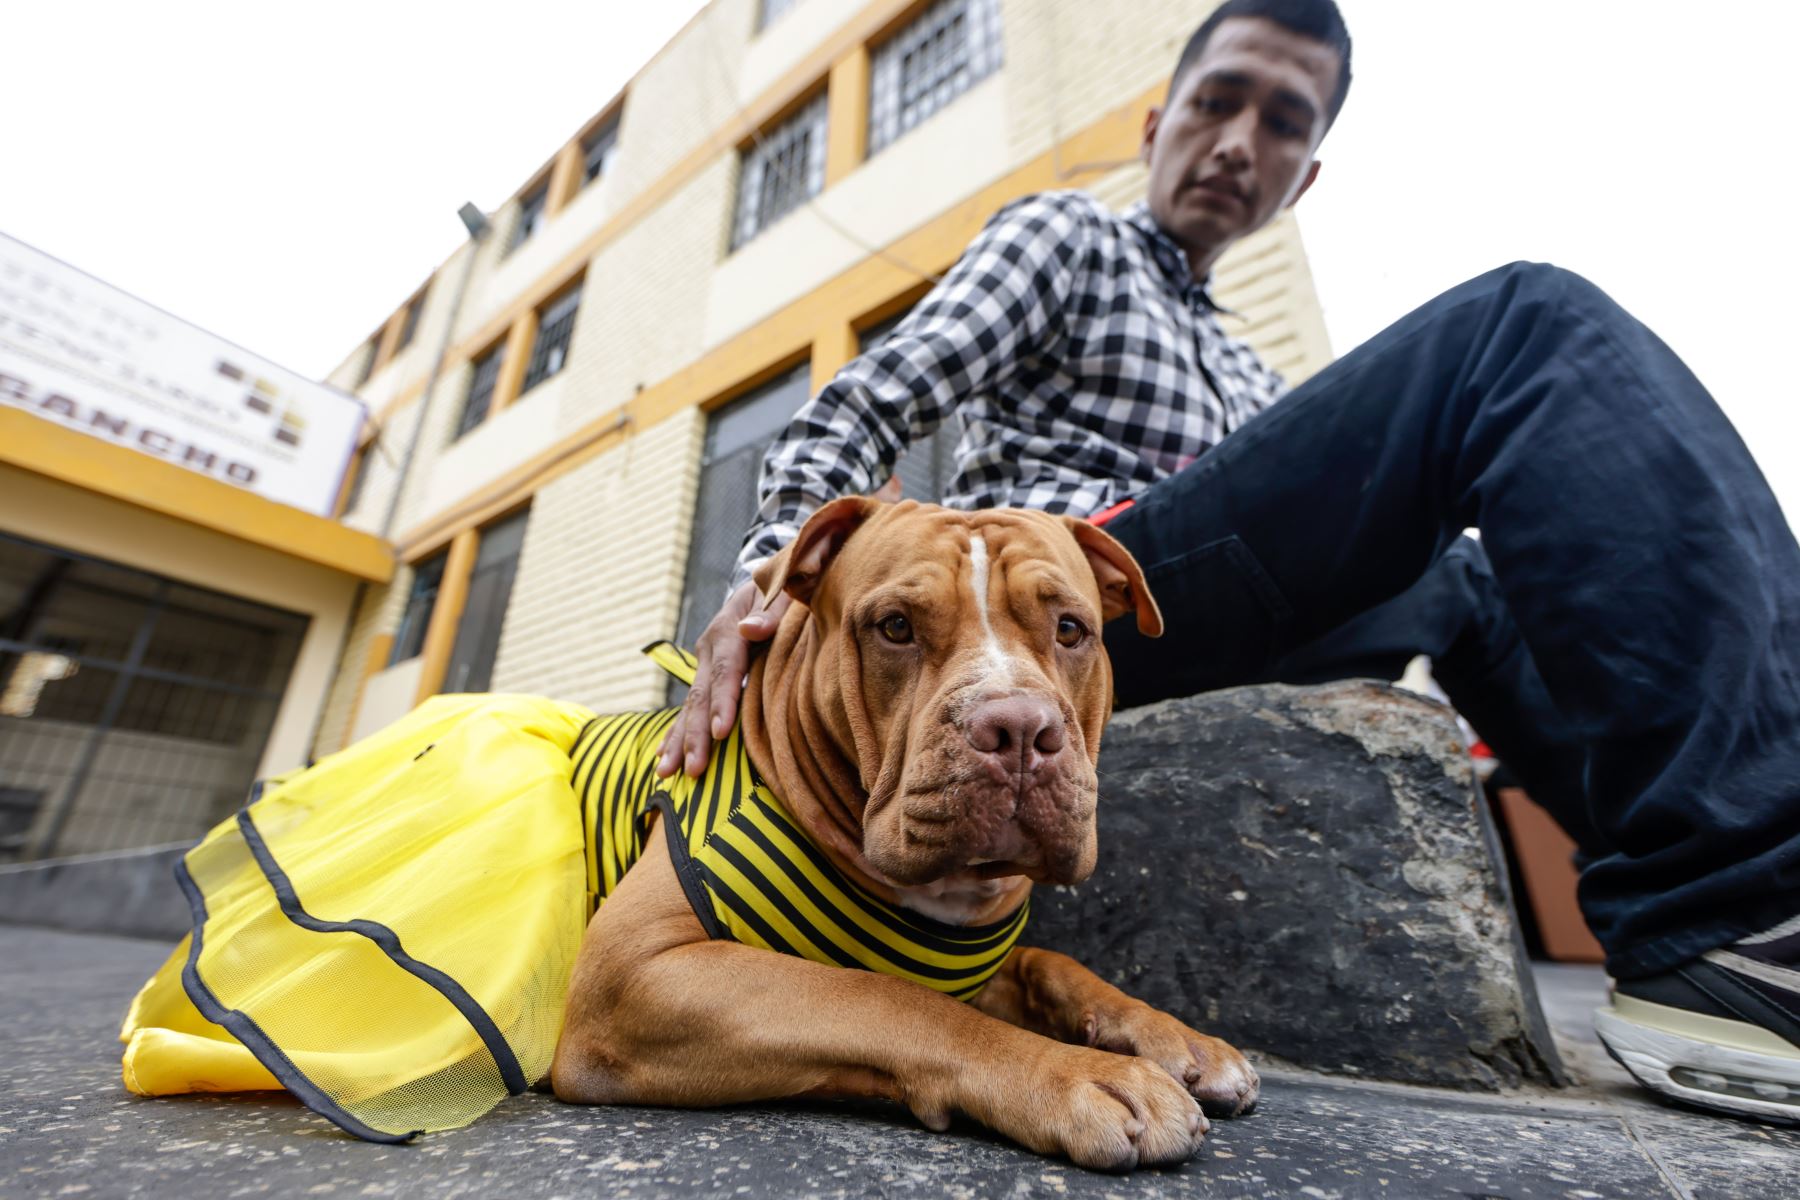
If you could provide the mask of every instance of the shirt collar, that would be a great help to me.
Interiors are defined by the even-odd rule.
[[[1145,201],[1139,201],[1127,208],[1120,216],[1124,221],[1142,234],[1154,260],[1168,277],[1178,293],[1191,304],[1197,301],[1212,311],[1225,312],[1214,300],[1210,291],[1212,280],[1210,274],[1203,280],[1195,281],[1186,253],[1155,221]]]

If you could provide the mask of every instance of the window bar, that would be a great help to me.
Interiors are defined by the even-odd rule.
[[[27,849],[26,860],[47,857],[60,838],[73,810],[75,800],[85,785],[94,765],[103,739],[111,730],[123,705],[127,691],[135,678],[165,604],[169,585],[166,580],[158,580],[151,594],[147,610],[132,640],[123,669],[116,676],[98,720],[85,737],[77,754],[75,768],[65,786],[51,803],[49,817]]]

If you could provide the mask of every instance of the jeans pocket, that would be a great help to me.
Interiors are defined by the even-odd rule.
[[[1110,624],[1104,637],[1114,670],[1117,701],[1123,707],[1260,681],[1273,661],[1278,627],[1293,613],[1290,604],[1251,550],[1237,536],[1228,536],[1153,562],[1145,569],[1146,585],[1165,615],[1166,631],[1162,640],[1145,639],[1126,619]]]
[[[1273,625],[1291,618],[1294,609],[1251,549],[1235,534],[1204,544],[1145,567],[1145,578],[1153,597],[1167,592],[1172,602],[1208,608],[1216,604],[1229,609],[1232,595],[1247,596],[1260,606],[1262,616]]]

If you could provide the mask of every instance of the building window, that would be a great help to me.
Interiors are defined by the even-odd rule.
[[[548,185],[546,181],[524,195],[520,203],[520,213],[511,244],[514,249],[535,235],[541,228],[547,216]]]
[[[442,582],[447,559],[447,551],[420,563],[415,569],[399,627],[396,632],[388,665],[392,666],[416,657],[422,652],[427,631]]]
[[[415,335],[424,303],[424,292],[420,291],[410,300],[403,315],[399,333],[395,344],[394,353],[397,354],[411,344]]]
[[[826,151],[826,94],[821,94],[780,125],[759,137],[742,155],[732,248],[740,246],[823,188]]]
[[[362,362],[355,382],[354,387],[360,387],[367,382],[374,370],[379,356],[382,334],[378,332],[367,342],[367,353]]]
[[[770,442],[783,430],[810,395],[810,367],[806,363],[711,413],[708,420],[676,638],[683,645],[692,645],[718,610],[735,567],[742,537],[756,514],[758,484],[763,456]]]
[[[592,183],[611,170],[613,161],[617,154],[620,115],[616,112],[583,140],[582,147],[584,162],[584,183]]]
[[[76,553],[0,534],[0,777],[0,858],[70,854],[192,840],[239,805],[256,771],[309,623],[308,618]]]
[[[481,423],[488,415],[504,354],[505,343],[501,342],[475,361],[472,369],[469,388],[453,439],[459,438]]]
[[[465,603],[445,673],[443,692],[482,692],[489,688],[528,521],[528,510],[489,526],[480,532],[478,547],[468,585]]]
[[[871,53],[868,152],[871,156],[929,117],[1002,65],[999,0],[940,0]]]
[[[756,26],[756,30],[760,31],[781,17],[796,4],[798,0],[759,0]]]
[[[521,394],[528,391],[538,383],[558,373],[564,367],[581,296],[582,289],[578,286],[545,309],[540,316],[538,330],[521,387]]]

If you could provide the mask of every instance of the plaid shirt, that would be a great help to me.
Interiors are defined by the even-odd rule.
[[[946,276],[886,339],[844,367],[796,416],[765,454],[758,516],[745,540],[731,588],[739,587],[756,564],[792,539],[807,516],[838,495],[870,492],[888,477],[903,450],[954,415],[960,426],[956,474],[942,503],[964,509],[1015,506],[1092,516],[1180,470],[1282,396],[1286,385],[1245,343],[1224,333],[1205,283],[1194,280],[1185,253],[1157,227],[1142,202],[1118,215],[1084,192],[1059,191],[1022,198],[997,213]]]

